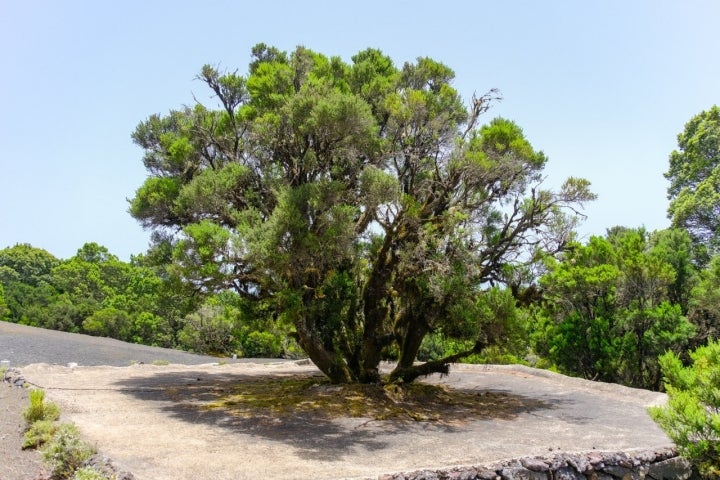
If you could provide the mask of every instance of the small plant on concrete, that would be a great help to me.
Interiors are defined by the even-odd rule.
[[[43,448],[42,453],[46,462],[50,467],[53,479],[71,479],[77,470],[81,469],[85,461],[89,459],[96,451],[93,447],[80,439],[79,432],[76,426],[72,424],[60,424],[52,438]]]
[[[43,420],[54,421],[58,419],[60,415],[59,407],[54,403],[45,401],[45,393],[43,390],[37,389],[29,391],[29,398],[30,404],[23,412],[23,416],[29,429],[35,422]]]

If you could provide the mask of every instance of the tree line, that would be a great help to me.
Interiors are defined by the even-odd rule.
[[[169,348],[179,348],[200,353],[222,355],[236,354],[254,357],[300,356],[300,349],[285,338],[285,332],[281,326],[261,314],[262,307],[249,304],[231,293],[219,292],[213,295],[199,296],[182,281],[168,265],[156,264],[151,257],[143,255],[134,256],[129,263],[121,261],[104,247],[95,243],[87,243],[81,247],[73,257],[63,260],[42,249],[26,244],[20,244],[0,250],[0,320],[56,330],[109,337],[136,343]]]

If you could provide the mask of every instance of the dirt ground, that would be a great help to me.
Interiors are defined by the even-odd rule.
[[[281,378],[318,373],[312,365],[277,364],[135,365],[123,367],[73,367],[43,364],[28,365],[21,369],[23,376],[34,385],[45,389],[47,397],[61,406],[64,420],[76,422],[85,438],[96,445],[103,454],[109,456],[120,469],[132,472],[138,480],[217,479],[371,479],[385,473],[460,465],[478,465],[521,456],[567,452],[635,450],[672,446],[671,442],[646,414],[646,406],[666,401],[663,394],[576,379],[524,367],[454,365],[449,376],[429,380],[456,389],[499,398],[513,407],[462,420],[425,422],[344,417],[330,419],[313,415],[246,417],[204,407],[245,381],[261,378]]]
[[[6,383],[0,382],[0,480],[31,480],[37,478],[42,470],[42,460],[38,452],[30,450],[21,450],[25,425],[22,415],[22,411],[29,403],[27,389],[13,387]]]

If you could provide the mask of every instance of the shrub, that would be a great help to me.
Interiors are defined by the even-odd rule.
[[[659,407],[650,407],[649,412],[652,417],[675,443],[680,453],[695,463],[706,478],[720,478],[720,388],[720,342],[711,342],[689,354],[693,364],[685,368],[677,355],[671,352],[666,353],[659,360],[669,398],[667,405]]]
[[[186,349],[197,353],[210,354],[228,354],[234,351],[237,345],[237,340],[234,334],[234,321],[226,315],[225,309],[221,306],[205,305],[196,312],[189,315],[184,319],[184,326],[178,335],[181,346]]]
[[[252,331],[242,342],[243,356],[253,358],[275,358],[280,356],[282,352],[281,340],[278,336],[268,332]]]
[[[40,447],[50,441],[57,430],[57,426],[55,422],[51,420],[38,420],[33,423],[25,433],[22,448],[23,450],[32,448],[35,449]]]
[[[126,341],[131,339],[130,334],[132,323],[129,314],[126,312],[112,307],[108,307],[95,311],[83,321],[82,326],[83,330],[90,335],[108,337]]]
[[[288,359],[302,359],[307,358],[307,354],[298,344],[296,340],[283,334],[281,337],[282,353],[282,357]]]
[[[92,467],[83,467],[75,472],[74,477],[73,475],[72,480],[115,480],[116,476],[108,476]]]
[[[68,479],[72,477],[76,471],[82,467],[84,462],[90,458],[96,451],[93,447],[80,439],[78,430],[76,426],[72,424],[60,424],[52,438],[43,448],[43,457],[51,469],[52,478],[57,479]]]
[[[29,429],[35,422],[43,420],[49,421],[53,421],[58,419],[60,415],[60,411],[56,404],[49,402],[45,402],[45,391],[38,389],[29,391],[29,398],[30,404],[23,412],[23,416]]]

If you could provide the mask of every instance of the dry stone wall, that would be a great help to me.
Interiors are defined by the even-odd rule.
[[[486,466],[468,467],[459,467],[437,470],[428,470],[382,475],[378,480],[644,480],[699,480],[699,477],[687,460],[679,456],[674,449],[662,449],[654,451],[644,451],[628,453],[599,452],[595,451],[582,454],[561,453],[546,457],[528,457]]]

